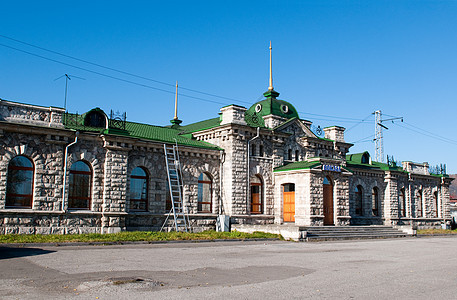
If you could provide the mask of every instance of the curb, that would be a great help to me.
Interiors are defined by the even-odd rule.
[[[420,238],[423,237],[457,237],[457,234],[416,234],[416,237]]]
[[[33,247],[54,247],[77,246],[106,246],[117,245],[152,244],[175,244],[198,243],[223,242],[243,242],[266,241],[282,241],[278,238],[253,238],[251,239],[225,239],[203,240],[183,240],[161,241],[127,241],[105,242],[72,242],[38,243],[0,243],[0,247],[22,248]]]

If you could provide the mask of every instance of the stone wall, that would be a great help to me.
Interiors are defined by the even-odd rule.
[[[385,208],[385,196],[387,185],[384,179],[384,171],[355,170],[349,181],[349,191],[351,224],[358,225],[378,225],[382,224],[386,213]],[[356,186],[362,186],[362,213],[357,215],[356,211]],[[379,203],[378,208],[378,216],[375,216],[372,211],[373,207],[373,201],[372,196],[374,187],[378,189],[378,199]]]
[[[32,208],[34,209],[50,211],[61,210],[62,181],[63,177],[63,159],[64,143],[69,140],[68,137],[62,137],[57,140],[49,135],[34,135],[4,131],[0,139],[0,210],[5,209],[6,190],[7,180],[7,171],[10,160],[19,155],[23,155],[31,160],[35,169],[33,181],[33,197]]]
[[[65,146],[75,141],[75,132],[62,129],[32,129],[14,125],[2,126],[0,145],[0,224],[1,232],[42,233],[114,232],[122,230],[138,228],[160,228],[165,218],[166,211],[167,183],[163,145],[152,142],[139,141],[117,137],[109,137],[91,133],[81,133],[76,144],[69,147],[67,161],[66,200],[62,205]],[[194,226],[202,225],[202,228],[212,228],[215,224],[215,219],[220,208],[220,179],[219,175],[220,151],[181,147],[180,155],[184,185],[184,202],[188,212],[197,215]],[[7,177],[9,161],[17,155],[24,155],[33,162],[34,168],[32,208],[5,208]],[[85,162],[90,168],[92,173],[90,210],[68,210],[69,175],[72,164],[80,160]],[[145,168],[149,175],[148,212],[129,212],[130,173],[137,165]],[[198,177],[203,171],[212,178],[212,214],[205,214],[208,221],[198,211]]]
[[[39,126],[52,127],[63,128],[62,119],[63,113],[65,112],[63,108],[47,107],[43,107],[32,105],[17,103],[4,100],[0,100],[0,121],[5,121],[15,123],[24,123]]]
[[[284,224],[283,193],[283,185],[291,183],[295,185],[295,224],[300,225],[310,225],[310,203],[309,199],[310,193],[309,186],[310,188],[310,175],[309,170],[298,170],[294,171],[287,171],[274,173],[275,187],[274,193],[275,199],[275,208],[274,212],[276,224]]]
[[[365,170],[355,170],[354,174],[350,179],[350,191],[351,223],[363,225],[377,224],[396,225],[410,225],[416,228],[439,227],[441,223],[447,222],[446,208],[449,202],[449,196],[445,194],[448,190],[448,184],[444,182],[441,178],[435,176],[414,174],[394,171],[384,172],[385,171],[369,172]],[[371,196],[372,188],[376,186],[379,190],[382,210],[379,218],[374,216],[370,215],[371,203]],[[362,216],[355,215],[355,187],[360,184],[364,190],[363,203],[364,210]],[[400,193],[403,188],[405,192],[405,216],[401,216],[401,212]],[[435,191],[438,195],[438,206],[434,197]],[[422,200],[417,196],[421,191]],[[419,214],[422,207],[422,216]]]

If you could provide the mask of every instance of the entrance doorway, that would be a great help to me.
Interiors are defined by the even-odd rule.
[[[262,181],[259,175],[257,175],[252,178],[251,179],[250,189],[251,199],[251,204],[250,206],[251,214],[262,214],[263,212],[263,188]]]
[[[295,184],[291,183],[288,183],[283,185],[283,216],[284,222],[295,222]]]
[[[324,220],[324,225],[334,225],[334,218],[333,197],[333,184],[330,178],[326,177],[324,178],[323,187],[323,198]]]

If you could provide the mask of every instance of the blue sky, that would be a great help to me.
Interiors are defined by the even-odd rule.
[[[2,17],[0,21],[0,98],[39,105],[63,107],[65,80],[59,77],[66,73],[75,76],[69,83],[67,106],[69,111],[82,113],[94,107],[127,113],[127,120],[167,126],[173,114],[175,80],[181,85],[179,100],[179,117],[186,124],[218,116],[220,107],[232,103],[248,107],[259,100],[268,87],[269,40],[273,42],[274,89],[281,93],[279,98],[291,102],[299,112],[301,117],[321,126],[339,125],[347,128],[346,142],[358,142],[350,149],[353,153],[368,150],[374,157],[374,110],[381,110],[385,116],[403,116],[404,122],[384,123],[389,129],[384,131],[384,152],[399,160],[426,161],[433,165],[446,162],[449,173],[457,173],[457,137],[455,133],[457,98],[457,1],[394,0],[390,1],[323,1],[31,1],[8,1],[2,4]],[[45,49],[80,59],[76,60],[44,50]]]

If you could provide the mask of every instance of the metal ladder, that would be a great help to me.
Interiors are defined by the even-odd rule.
[[[179,159],[178,148],[177,142],[175,145],[170,145],[164,144],[164,149],[167,172],[169,190],[171,199],[172,206],[169,213],[162,226],[161,232],[166,225],[172,212],[173,215],[173,226],[176,231],[181,231],[190,232],[189,221],[186,216],[185,208],[183,204],[182,190],[183,184],[181,174],[181,167]]]

